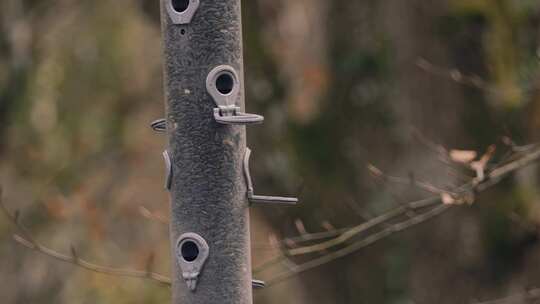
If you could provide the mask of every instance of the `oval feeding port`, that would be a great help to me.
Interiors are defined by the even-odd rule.
[[[185,12],[188,8],[190,3],[190,0],[172,0],[172,5],[174,9],[176,12],[181,13]]]
[[[181,249],[181,253],[183,258],[188,262],[192,262],[196,260],[199,254],[199,249],[198,245],[194,242],[188,240],[183,243]]]
[[[224,65],[215,68],[208,74],[206,84],[208,93],[211,95],[218,107],[234,107],[240,91],[239,76],[233,67]]]
[[[226,72],[222,74],[217,77],[216,82],[216,88],[221,94],[226,95],[231,94],[232,91],[234,87],[234,80],[233,76],[229,73]]]
[[[221,94],[226,95],[230,94],[233,90],[234,86],[234,79],[232,75],[228,73],[225,72],[217,77],[216,82],[216,87],[217,89]]]
[[[241,90],[241,79],[236,71],[232,66],[226,65],[220,65],[211,70],[207,76],[206,83],[207,91],[214,101],[217,106],[214,110],[214,118],[217,123],[228,125],[246,125],[262,123],[264,119],[262,116],[254,114],[245,113],[241,110],[241,106],[236,103],[238,102]]]
[[[185,233],[179,237],[178,242],[177,240],[176,255],[178,265],[181,269],[180,273],[188,286],[189,290],[194,291],[196,288],[197,284],[205,263],[209,256],[210,249],[205,239],[201,236],[195,233]]]
[[[169,15],[173,23],[177,25],[182,24],[189,24],[193,18],[200,4],[200,0],[163,0],[166,1],[166,8]]]

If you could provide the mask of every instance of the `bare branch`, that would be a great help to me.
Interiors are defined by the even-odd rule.
[[[295,226],[300,235],[303,235],[308,233],[302,220],[298,218],[298,219],[295,220]]]
[[[435,186],[427,182],[418,181],[413,175],[412,178],[404,178],[386,175],[382,171],[371,164],[368,164],[368,169],[374,177],[380,178],[385,181],[396,184],[406,185],[415,187],[428,193],[435,194],[440,194],[448,191]]]
[[[502,95],[503,89],[497,88],[495,85],[491,84],[486,80],[477,75],[471,74],[468,75],[457,69],[450,69],[438,66],[435,65],[424,58],[418,58],[416,65],[423,70],[433,75],[445,78],[459,84],[470,87],[498,96]],[[526,93],[532,93],[540,90],[540,85],[533,80],[532,78],[526,85],[521,86],[521,92]]]
[[[169,218],[156,212],[153,212],[143,206],[139,206],[139,213],[145,218],[149,220],[154,221],[161,224],[168,225],[170,221],[169,222]]]
[[[376,242],[408,228],[417,225],[445,212],[455,205],[465,202],[471,203],[475,198],[475,194],[484,191],[500,182],[503,178],[528,165],[540,159],[540,148],[536,148],[510,162],[497,166],[481,179],[475,178],[452,191],[452,203],[443,202],[443,195],[436,195],[423,200],[409,203],[389,211],[371,220],[346,230],[333,239],[316,244],[284,250],[283,255],[278,256],[256,268],[254,272],[262,272],[290,257],[322,252],[338,246],[344,245],[344,247],[294,267],[289,271],[280,273],[268,280],[268,285],[278,283],[296,274],[307,271],[353,253]],[[387,223],[402,216],[408,216],[408,219],[387,226],[379,231],[367,235],[361,239],[350,244],[346,243],[371,229]],[[305,234],[300,237],[304,240],[310,235]],[[420,213],[416,212],[425,208],[429,210]],[[375,168],[380,177],[383,173]],[[490,160],[486,157],[485,163]],[[486,155],[493,154],[489,151]]]
[[[450,205],[440,205],[421,215],[388,227],[348,246],[341,249],[299,265],[294,266],[290,270],[278,274],[267,281],[267,286],[273,285],[282,282],[286,279],[298,274],[312,269],[349,255],[380,240],[384,239],[398,232],[400,232],[410,227],[424,222],[442,213],[450,208]],[[280,258],[279,261],[284,260]]]
[[[540,288],[536,288],[517,294],[511,295],[507,297],[494,300],[487,301],[481,302],[474,302],[474,304],[518,304],[531,303],[536,300],[540,300]]]
[[[430,74],[446,78],[460,84],[475,88],[486,91],[491,92],[495,91],[494,89],[488,82],[477,75],[467,75],[457,69],[448,69],[437,66],[433,64],[424,58],[419,58],[417,62],[417,66]]]
[[[422,223],[439,215],[450,209],[455,204],[443,204],[443,194],[450,193],[425,183],[419,183],[415,181],[413,185],[419,188],[437,194],[428,198],[408,203],[352,228],[337,229],[316,233],[307,233],[301,222],[297,221],[297,226],[300,236],[283,240],[280,245],[293,244],[292,249],[282,248],[283,254],[274,258],[255,269],[256,273],[261,272],[280,263],[286,264],[288,270],[278,274],[268,280],[268,285],[276,284],[294,275],[307,271],[351,254],[378,241],[409,228]],[[0,189],[0,208],[21,233],[14,236],[15,241],[26,247],[57,260],[75,265],[90,271],[110,275],[148,279],[170,287],[171,278],[153,272],[153,256],[148,259],[145,271],[114,268],[98,265],[81,259],[72,245],[70,255],[60,253],[38,243],[24,226],[20,224],[20,212],[16,211],[12,216],[3,203]],[[531,145],[514,153],[504,164],[495,167],[480,180],[473,179],[450,192],[456,202],[468,200],[474,199],[474,193],[481,192],[495,185],[508,175],[540,159],[540,148],[536,145]],[[298,265],[292,263],[289,258],[295,256],[306,255],[312,253],[324,253],[324,255]],[[382,229],[367,235],[361,239],[347,244],[351,240],[368,231],[384,224]],[[314,241],[328,238],[332,239],[313,245],[299,246],[304,242]],[[410,184],[412,180],[391,177],[391,181]],[[387,179],[380,170],[373,167],[371,172],[378,176]],[[404,216],[408,219],[388,225],[388,223]],[[328,254],[328,250],[341,245],[345,246]],[[509,302],[486,302],[480,304],[497,303],[511,303]],[[489,159],[483,161],[484,167]]]
[[[152,267],[147,267],[146,271],[115,268],[100,265],[81,259],[73,246],[70,247],[71,254],[69,255],[58,252],[42,245],[36,241],[28,231],[20,222],[20,216],[18,211],[12,215],[7,209],[3,202],[0,188],[0,208],[5,215],[14,225],[22,235],[14,235],[14,240],[21,245],[28,248],[36,251],[55,260],[71,264],[93,272],[107,275],[145,279],[169,286],[171,285],[171,280],[170,278],[152,271]]]

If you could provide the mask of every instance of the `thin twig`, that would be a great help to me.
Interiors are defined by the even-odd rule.
[[[431,194],[436,194],[440,195],[440,194],[448,191],[435,186],[427,182],[419,181],[414,178],[406,178],[384,175],[381,170],[377,168],[373,165],[369,163],[368,169],[374,177],[379,178],[383,180],[394,184],[398,184],[408,186],[412,186]]]
[[[482,90],[490,92],[494,92],[494,89],[488,82],[477,75],[466,75],[462,72],[457,69],[448,69],[436,66],[427,60],[423,58],[419,58],[417,62],[417,66],[430,74],[446,78],[460,84],[476,88]]]
[[[419,58],[416,65],[423,70],[433,75],[445,78],[459,84],[470,87],[487,92],[494,95],[502,95],[503,90],[491,84],[486,80],[477,75],[471,74],[468,75],[457,69],[450,69],[437,66],[430,62],[424,58]],[[540,88],[538,84],[533,81],[531,81],[520,88],[522,93],[532,93],[538,91]]]
[[[298,274],[312,269],[349,255],[378,241],[386,238],[396,233],[424,222],[440,214],[449,209],[452,205],[440,205],[421,215],[399,223],[388,227],[348,246],[338,250],[294,267],[290,271],[285,271],[274,276],[269,280],[267,280],[267,287],[284,281],[286,279]]]
[[[139,213],[145,218],[152,221],[165,225],[169,225],[170,221],[168,217],[160,214],[159,213],[150,211],[150,210],[143,206],[139,206]]]
[[[404,214],[410,211],[426,207],[423,205],[419,206],[414,202],[398,207],[369,221],[359,225],[346,231],[336,238],[317,244],[310,246],[301,247],[294,249],[288,250],[286,254],[288,256],[294,256],[307,254],[319,251],[326,250],[344,243],[349,240],[374,227]]]
[[[429,210],[396,224],[390,225],[383,229],[367,236],[340,249],[296,266],[290,271],[280,273],[268,280],[268,285],[278,283],[296,274],[301,273],[348,255],[400,231],[424,222],[448,210],[453,206],[467,200],[474,200],[474,194],[484,191],[500,182],[503,178],[520,169],[540,159],[540,147],[514,161],[497,167],[487,174],[479,181],[474,179],[452,191],[461,195],[453,197],[454,204],[444,204],[443,196],[434,196],[417,202],[413,202],[389,211],[369,221],[349,229],[335,238],[318,244],[285,250],[282,255],[275,258],[256,268],[256,272],[263,271],[291,256],[304,255],[324,251],[339,245],[343,245],[348,241],[369,229],[376,227],[400,216],[406,215],[412,210],[430,207]]]
[[[494,300],[487,301],[481,302],[474,302],[474,304],[519,304],[532,303],[532,301],[540,299],[540,288],[536,288],[517,294],[511,295],[507,297]]]
[[[437,188],[426,183],[414,183],[419,188],[425,190],[428,188],[433,190],[434,194],[439,194],[439,196],[435,197],[420,202],[412,202],[394,209],[371,220],[350,229],[342,234],[338,237],[318,244],[292,249],[286,252],[286,256],[294,256],[306,254],[328,249],[334,247],[343,243],[363,232],[374,227],[404,214],[408,212],[434,205],[440,202],[440,195],[445,193],[452,193],[455,199],[463,199],[466,197],[459,197],[459,193],[480,192],[496,184],[505,176],[509,173],[514,171],[540,158],[540,148],[513,162],[494,169],[488,176],[482,179],[483,182],[478,183],[474,180],[459,187],[452,191],[445,191]],[[403,183],[407,180],[395,177],[390,177],[393,182]],[[388,180],[389,177],[383,177]],[[467,192],[466,188],[470,188]],[[305,239],[306,235],[302,237]]]
[[[429,198],[416,201],[398,207],[386,212],[381,215],[359,225],[354,227],[310,234],[306,234],[300,237],[288,238],[287,240],[299,241],[324,239],[332,237],[338,237],[328,241],[310,246],[300,247],[293,249],[283,249],[281,254],[273,258],[254,268],[254,273],[259,273],[264,271],[281,262],[289,256],[292,256],[311,253],[328,249],[332,247],[337,246],[358,235],[366,231],[379,225],[404,215],[409,212],[433,206],[441,201],[440,196],[434,196]]]
[[[290,266],[288,271],[282,272],[268,280],[268,285],[276,284],[294,275],[307,271],[351,254],[378,241],[435,217],[450,209],[453,205],[441,204],[443,198],[439,195],[406,204],[350,229],[343,229],[311,234],[303,233],[296,240],[305,241],[327,238],[337,235],[337,237],[328,241],[313,245],[284,250],[284,254],[275,258],[256,269],[255,272],[261,272],[277,263],[286,262],[290,256],[302,255],[317,252],[325,252],[329,249],[342,244],[368,230],[396,218],[424,208],[431,208],[427,211],[410,217],[406,220],[390,225],[379,231],[371,234],[362,239],[340,249],[311,260],[303,264]],[[3,203],[1,188],[0,189],[0,208],[3,212],[18,229],[22,235],[14,235],[14,239],[20,244],[57,260],[75,265],[90,271],[109,275],[147,279],[170,286],[171,278],[152,272],[152,261],[147,262],[147,269],[143,271],[114,268],[98,265],[81,259],[73,247],[70,255],[62,254],[38,243],[24,226],[20,224],[20,213],[16,212],[12,216]],[[482,181],[467,183],[456,189],[453,193],[464,193],[464,191],[474,193],[481,192],[495,185],[508,175],[540,159],[540,149],[536,149],[511,162],[506,163],[492,170]],[[507,303],[509,302],[484,302],[483,304]],[[296,238],[290,238],[286,240],[294,242]],[[460,199],[456,197],[456,202]]]
[[[20,223],[19,212],[17,212],[13,215],[8,211],[2,199],[2,193],[0,187],[0,209],[5,215],[19,231],[21,235],[15,234],[13,237],[15,241],[21,245],[38,252],[44,255],[62,262],[68,263],[93,272],[107,275],[145,279],[169,286],[171,285],[171,280],[170,278],[152,271],[152,263],[149,259],[146,271],[115,268],[95,264],[80,258],[75,249],[71,246],[71,255],[61,253],[42,245],[34,239],[28,230]]]

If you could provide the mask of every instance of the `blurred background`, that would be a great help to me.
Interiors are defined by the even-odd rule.
[[[452,174],[425,142],[425,138],[451,149],[475,150],[483,154],[489,145],[500,144],[503,136],[521,144],[540,141],[540,3],[536,0],[252,0],[243,2],[247,109],[266,116],[266,124],[248,129],[249,146],[254,150],[251,167],[258,193],[300,195],[300,207],[252,209],[253,265],[258,266],[279,253],[270,240],[296,236],[305,228],[309,233],[353,226],[391,208],[426,195],[409,187],[377,183],[365,168],[369,162],[390,175],[414,176],[444,188],[459,184],[459,174]],[[149,122],[163,116],[159,3],[155,0],[1,0],[0,7],[0,179],[8,209],[21,211],[21,220],[43,244],[69,255],[71,245],[81,257],[104,265],[144,269],[147,259],[155,254],[155,270],[168,275],[169,267],[167,224],[169,198],[163,188],[163,166],[161,155],[166,139],[151,132]],[[532,166],[480,196],[474,205],[459,207],[431,221],[395,235],[369,247],[255,293],[255,303],[465,303],[496,298],[540,285],[540,186],[538,167]],[[100,275],[60,263],[13,243],[14,229],[4,217],[0,217],[0,298],[2,303],[169,303],[169,289],[151,282]],[[264,280],[285,268],[279,266],[256,277]]]

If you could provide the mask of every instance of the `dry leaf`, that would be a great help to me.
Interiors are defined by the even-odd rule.
[[[323,228],[329,231],[334,231],[336,229],[329,221],[325,220],[326,221],[323,221],[321,225],[322,225]]]
[[[290,248],[296,248],[298,247],[296,243],[297,242],[295,242],[291,239],[288,238],[284,240],[285,244]]]
[[[449,153],[450,158],[455,162],[460,163],[467,164],[471,162],[477,157],[477,153],[476,151],[462,150],[451,150]]]
[[[374,177],[379,177],[383,176],[383,172],[379,169],[373,165],[368,163],[367,168]]]
[[[484,163],[484,167],[490,161],[495,153],[496,149],[496,146],[494,145],[490,145],[492,146],[489,146],[485,154],[481,157],[480,162]]]
[[[142,206],[139,206],[139,212],[143,217],[148,218],[152,218],[152,213],[146,208]]]
[[[471,167],[476,173],[475,183],[478,183],[484,181],[485,177],[485,163],[480,161],[476,161],[476,162],[471,163]]]
[[[475,195],[473,191],[471,191],[467,193],[464,197],[464,201],[469,205],[470,205],[474,204],[475,200]]]
[[[476,171],[476,176],[477,174],[476,181],[480,182],[484,181],[485,177],[485,170],[487,165],[492,158],[496,150],[496,146],[495,145],[491,145],[488,149],[486,153],[477,161],[471,163],[470,166],[472,169]]]
[[[300,234],[301,235],[307,234],[307,231],[304,224],[301,219],[296,219],[295,221],[295,225],[297,230]]]
[[[441,199],[443,203],[443,204],[448,205],[452,205],[456,204],[456,200],[448,193],[445,192],[441,193]]]
[[[278,237],[274,234],[272,233],[268,236],[269,242],[272,248],[279,248],[279,242]]]

